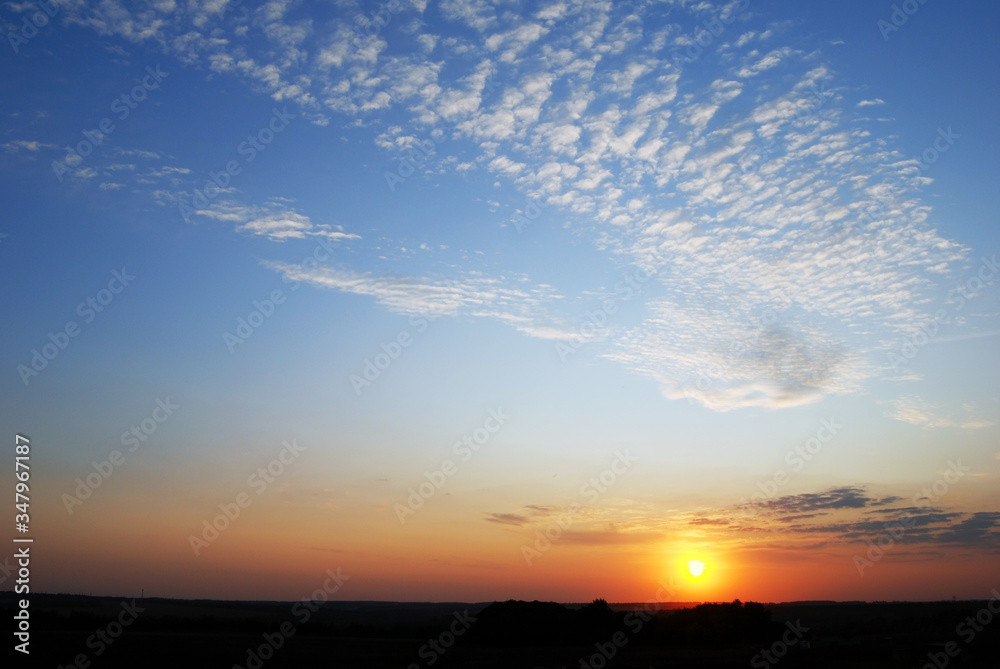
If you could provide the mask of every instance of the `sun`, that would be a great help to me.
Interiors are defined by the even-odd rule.
[[[687,563],[688,565],[688,569],[691,575],[696,578],[702,575],[704,571],[706,566],[703,562],[696,560],[692,560]]]

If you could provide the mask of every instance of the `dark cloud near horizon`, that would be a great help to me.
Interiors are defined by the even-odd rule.
[[[831,489],[820,493],[804,493],[784,496],[762,502],[756,506],[778,513],[797,514],[820,510],[856,509],[865,507],[877,501],[867,495],[864,489],[856,487],[843,487]]]
[[[1000,512],[976,512],[966,519],[942,532],[939,538],[941,541],[963,545],[982,544],[1000,548],[1000,532],[994,530],[1000,529]]]
[[[872,496],[863,486],[842,486],[815,493],[802,493],[720,509],[712,513],[703,513],[688,521],[689,525],[706,527],[719,526],[719,532],[784,532],[802,535],[832,535],[841,541],[876,541],[883,535],[892,536],[894,543],[912,545],[920,544],[957,546],[1000,550],[1000,512],[950,512],[936,506],[891,506],[907,499],[893,495],[881,497]],[[781,524],[778,528],[759,525],[763,522]],[[844,513],[856,512],[854,519],[844,519]],[[826,523],[822,517],[830,517]]]

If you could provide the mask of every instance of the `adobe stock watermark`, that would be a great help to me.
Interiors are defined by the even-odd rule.
[[[674,66],[679,68],[683,64],[688,64],[696,62],[708,47],[712,45],[715,41],[736,19],[738,15],[749,7],[751,0],[738,0],[737,4],[730,10],[720,12],[718,16],[703,21],[702,26],[697,29],[692,36],[686,38],[687,44],[683,49],[676,47],[671,51],[670,59]]]
[[[605,330],[610,318],[619,310],[619,301],[626,301],[641,293],[642,285],[648,282],[653,275],[641,267],[635,269],[617,282],[614,288],[614,295],[602,301],[600,308],[586,312],[587,321],[577,329],[577,336],[567,342],[557,341],[554,346],[557,353],[564,364],[569,357],[584,347],[586,343]]]
[[[18,30],[7,32],[7,38],[10,45],[15,54],[19,53],[20,47],[26,44],[38,34],[40,29],[48,25],[61,8],[61,3],[54,0],[34,0],[34,2],[25,3],[21,6],[36,7],[35,11],[30,10],[24,17]]]
[[[439,130],[431,131],[429,138],[418,139],[414,136],[406,137],[407,142],[401,142],[393,151],[406,153],[399,158],[395,170],[385,170],[382,175],[391,193],[395,193],[398,187],[417,172],[426,170],[430,167],[437,156],[437,146],[444,143],[448,136]],[[494,92],[496,84],[488,77],[483,83],[482,94]]]
[[[234,353],[237,347],[247,342],[260,327],[275,313],[276,307],[284,303],[288,296],[282,289],[272,289],[263,300],[256,300],[252,301],[253,308],[245,318],[241,316],[236,319],[236,326],[233,332],[225,331],[222,335],[223,341],[230,353]],[[312,253],[306,256],[298,265],[304,273],[308,273],[318,268],[319,264],[328,261],[332,257],[335,246],[339,241],[320,235],[319,240]],[[290,285],[289,292],[296,291],[301,282],[284,276],[281,283]]]
[[[902,337],[895,349],[886,353],[887,359],[895,371],[899,371],[902,367],[915,358],[921,349],[934,341],[940,330],[941,326],[952,322],[951,317],[945,309],[939,309],[932,318],[921,324],[916,333]],[[979,295],[985,287],[993,285],[995,277],[1000,270],[996,255],[989,259],[983,257],[976,273],[962,281],[957,287],[949,291],[945,304],[953,305],[952,310],[957,313],[962,310],[968,301]]]
[[[399,0],[389,0],[387,3],[379,3],[377,9],[370,10],[370,18],[360,14],[355,17],[354,29],[359,36],[376,37],[392,22],[392,18],[403,11],[404,7],[404,3]]]
[[[967,278],[959,285],[950,291],[947,297],[946,303],[955,304],[954,311],[959,311],[964,307],[967,300],[971,300],[979,294],[987,286],[992,286],[994,278],[1000,270],[995,253],[989,260],[985,257],[981,258],[980,266],[974,275]]]
[[[828,418],[823,418],[814,435],[798,445],[788,450],[783,461],[789,465],[792,472],[797,473],[803,470],[807,464],[823,450],[824,445],[829,443],[843,428],[843,424],[839,423],[835,416]],[[740,508],[744,510],[753,509],[777,496],[780,489],[789,483],[790,479],[789,474],[783,469],[778,468],[770,478],[760,481],[756,484],[760,491],[751,495],[749,500],[744,497],[739,500]]]
[[[290,612],[298,622],[284,621],[274,633],[262,633],[262,643],[246,649],[245,665],[234,664],[232,669],[261,669],[266,661],[273,657],[297,631],[296,626],[307,623],[311,618],[328,600],[330,595],[336,594],[351,577],[342,573],[339,566],[335,572],[328,569],[322,585],[305,598],[293,605]]]
[[[80,133],[85,137],[73,147],[69,147],[66,157],[61,161],[54,160],[51,165],[53,171],[60,182],[62,183],[64,174],[80,167],[84,160],[114,132],[117,126],[109,116],[98,121],[96,130],[83,129]],[[149,92],[160,88],[160,83],[170,74],[161,70],[158,64],[154,69],[150,66],[146,67],[146,74],[138,85],[114,99],[110,106],[110,111],[116,115],[120,123],[128,118],[139,105],[148,98]]]
[[[528,197],[525,208],[516,211],[512,222],[517,233],[521,233],[525,227],[529,226],[534,221],[540,217],[542,210],[548,207],[548,204],[539,198]]]
[[[723,358],[730,360],[754,350],[763,335],[768,332],[778,321],[780,315],[786,311],[793,305],[793,301],[784,290],[779,290],[782,303],[776,303],[762,310],[759,315],[750,320],[747,330],[752,331],[753,335],[742,340],[734,339],[725,353]],[[689,404],[698,404],[698,393],[706,392],[715,384],[715,380],[721,377],[723,373],[722,365],[716,362],[705,368],[699,368],[694,384],[686,383],[682,391]]]
[[[939,331],[941,325],[952,322],[944,309],[937,311],[933,318],[921,324],[919,329],[915,334],[902,337],[897,349],[886,353],[888,361],[895,371],[899,371],[905,365],[908,360],[913,360],[921,348],[932,342]]]
[[[0,584],[5,583],[10,576],[18,574],[18,566],[11,563],[11,555],[5,555],[2,563],[0,563]]]
[[[811,83],[807,88],[805,97],[796,100],[794,113],[787,120],[790,125],[817,118],[820,111],[835,94],[825,88],[825,82],[819,82],[819,84]],[[778,151],[778,143],[772,138],[763,138],[762,151],[753,153],[742,152],[737,164],[743,174],[754,174],[761,170]],[[760,137],[759,132],[754,135]]]
[[[905,0],[901,3],[891,5],[891,10],[888,20],[884,19],[880,19],[876,22],[876,26],[879,30],[882,36],[884,41],[888,41],[891,34],[901,29],[909,20],[929,0]]]
[[[766,669],[777,662],[787,654],[789,648],[795,646],[805,635],[810,629],[802,624],[798,618],[794,624],[790,621],[785,622],[786,629],[779,640],[774,641],[768,649],[763,649],[751,659],[751,666],[757,669]]]
[[[522,556],[528,566],[532,566],[534,561],[548,551],[564,532],[570,529],[575,521],[575,517],[582,511],[583,505],[575,501],[570,504],[567,512],[558,515],[545,528],[536,530],[535,541],[531,544],[523,544],[520,548]],[[615,451],[615,457],[610,466],[597,476],[590,479],[580,487],[579,494],[592,505],[618,481],[619,477],[625,473],[640,459],[636,456],[631,455],[628,449]]]
[[[857,224],[883,221],[894,214],[901,199],[901,194],[909,188],[907,184],[908,175],[897,172],[893,174],[895,183],[883,183],[887,188],[878,191],[873,195],[873,199],[861,207],[857,218]],[[941,155],[949,150],[961,136],[954,132],[949,124],[947,130],[938,127],[938,135],[925,149],[912,159],[916,163],[919,174],[925,172],[940,159]],[[839,194],[836,200],[840,201]]]
[[[219,19],[222,19],[227,11],[232,8],[234,9],[242,6],[242,0],[228,0],[225,2],[219,3],[215,11]]]
[[[955,634],[960,637],[965,647],[971,644],[979,633],[983,632],[986,627],[992,623],[995,614],[1000,614],[1000,592],[995,588],[990,591],[992,598],[987,601],[986,605],[957,625],[955,629]],[[942,651],[932,651],[927,653],[928,662],[921,666],[920,669],[945,669],[953,659],[962,654],[964,647],[955,641],[950,641],[945,644]]]
[[[426,643],[418,649],[418,656],[425,661],[428,667],[433,666],[456,642],[458,638],[465,634],[477,619],[466,610],[462,612],[453,612],[453,620],[448,629],[444,630],[435,638],[427,639]],[[406,669],[421,669],[421,663],[410,663]]]
[[[924,149],[916,159],[918,164],[918,169],[922,172],[926,171],[935,163],[940,159],[941,155],[947,152],[961,136],[953,131],[949,124],[947,130],[939,127],[937,131],[938,135],[928,147]]]
[[[408,329],[403,329],[392,339],[387,343],[383,341],[380,345],[380,352],[364,360],[364,364],[360,373],[351,374],[348,379],[357,396],[360,397],[363,391],[373,385],[382,375],[414,342],[414,336],[424,333],[428,328],[430,323],[439,317],[428,313],[415,316],[410,316],[408,322],[414,329],[413,333]]]
[[[111,451],[106,459],[100,462],[91,462],[93,470],[84,477],[74,479],[77,485],[73,494],[64,493],[61,498],[68,513],[72,515],[76,506],[81,506],[103,483],[109,479],[117,467],[121,467],[125,461],[125,454],[116,449]],[[158,398],[150,415],[123,433],[120,438],[122,445],[129,447],[127,453],[134,453],[142,443],[148,441],[157,430],[160,424],[164,423],[180,406],[167,399]]]
[[[908,511],[904,511],[901,519],[884,525],[884,532],[874,541],[870,540],[866,542],[868,548],[864,556],[855,553],[852,560],[861,577],[865,575],[865,571],[883,558],[886,552],[894,546],[896,540],[900,540],[907,530],[915,526],[915,517]],[[956,462],[948,461],[948,470],[944,473],[943,477],[914,495],[911,501],[914,506],[923,507],[927,506],[943,497],[967,472],[971,471],[971,467],[963,466],[960,457]]]
[[[80,335],[82,331],[80,324],[71,319],[56,333],[48,332],[49,342],[42,345],[40,349],[34,348],[30,351],[31,357],[28,365],[20,364],[16,369],[24,385],[28,386],[31,378],[36,377],[67,348],[72,339]],[[103,312],[114,300],[135,278],[123,267],[121,271],[113,270],[106,287],[101,289],[95,294],[86,298],[77,305],[76,312],[83,320],[84,325],[92,323],[99,313]]]
[[[422,482],[415,488],[408,488],[409,495],[405,505],[399,502],[394,503],[393,508],[401,525],[405,523],[407,518],[413,515],[446,484],[449,479],[458,473],[460,466],[450,459],[445,459],[437,470],[423,473],[426,481]],[[513,416],[504,412],[502,407],[490,410],[482,425],[452,444],[453,453],[459,457],[461,462],[468,462]]]
[[[220,513],[210,520],[204,520],[200,537],[192,534],[187,538],[196,558],[240,517],[241,513],[251,505],[254,499],[244,490],[237,494],[232,502],[219,504]],[[265,466],[259,468],[247,478],[247,487],[253,489],[257,495],[263,494],[285,470],[289,466],[297,460],[306,447],[297,445],[297,440],[293,439],[290,444],[287,440],[283,443],[284,447],[277,457],[272,460]]]
[[[669,586],[664,584],[661,579],[658,583],[659,587],[653,598],[644,603],[642,610],[635,609],[627,612],[622,621],[632,635],[638,634],[653,618],[651,612],[660,612],[662,603],[672,601],[676,594],[676,586],[675,579],[671,577]],[[613,634],[607,642],[598,642],[594,644],[595,652],[588,657],[579,658],[579,669],[601,669],[616,656],[621,649],[628,645],[631,637],[623,631],[619,630]]]
[[[229,159],[219,172],[209,171],[209,179],[201,189],[196,188],[190,202],[179,202],[178,209],[186,223],[191,223],[191,216],[208,207],[212,201],[228,188],[233,176],[239,175],[245,166],[253,162],[275,139],[277,135],[284,131],[296,116],[288,112],[286,106],[280,111],[275,107],[268,122],[256,131],[249,134],[246,139],[237,145],[236,152],[243,160]]]
[[[90,635],[85,642],[86,647],[93,650],[93,657],[97,658],[104,654],[113,643],[123,634],[125,629],[134,623],[138,618],[140,613],[145,612],[145,607],[138,606],[134,599],[130,602],[121,602],[120,610],[116,618],[108,623],[104,628],[96,630],[94,634]],[[67,665],[58,665],[58,669],[88,669],[92,661],[88,653],[79,653],[74,658],[72,662]]]
[[[225,331],[222,336],[224,342],[230,353],[234,353],[237,346],[244,344],[275,312],[276,308],[286,302],[286,296],[281,289],[273,289],[264,299],[252,301],[253,309],[244,317],[238,317],[233,333]]]
[[[384,171],[384,178],[390,191],[394,193],[398,185],[404,182],[411,176],[417,172],[418,168],[425,169],[429,166],[432,159],[436,154],[435,146],[445,142],[446,136],[442,133],[432,135],[432,139],[425,139],[416,141],[407,154],[400,158],[395,171]]]

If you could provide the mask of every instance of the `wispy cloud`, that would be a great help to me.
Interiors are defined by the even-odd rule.
[[[341,226],[315,225],[308,216],[286,208],[282,202],[270,201],[261,206],[253,206],[241,205],[231,200],[212,204],[207,208],[197,211],[197,215],[216,220],[235,223],[235,230],[257,236],[264,236],[271,240],[280,242],[292,239],[304,239],[310,237],[323,237],[336,241],[356,240],[362,238],[357,234],[345,232]]]
[[[944,416],[941,412],[945,405],[933,404],[915,395],[899,398],[891,403],[891,411],[886,415],[894,419],[924,428],[946,428],[979,429],[994,426],[996,422],[980,417],[976,406],[969,404],[952,407]]]
[[[476,272],[464,273],[454,278],[445,279],[405,276],[380,276],[371,273],[333,267],[306,268],[298,265],[269,261],[264,264],[288,279],[342,292],[371,297],[389,310],[402,315],[432,317],[463,315],[498,320],[530,336],[546,339],[578,339],[580,335],[562,325],[562,320],[551,314],[546,306],[559,298],[548,286],[529,286],[525,276],[507,279],[491,278]]]
[[[529,519],[525,516],[509,513],[487,513],[485,519],[485,521],[500,524],[517,526],[521,526],[529,522]]]
[[[58,147],[54,144],[49,144],[42,142],[31,140],[13,140],[2,145],[2,148],[9,153],[17,153],[22,150],[34,153],[38,152],[42,149],[54,149]]]

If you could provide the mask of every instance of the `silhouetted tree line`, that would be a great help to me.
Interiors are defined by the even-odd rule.
[[[771,621],[771,613],[762,604],[751,602],[744,604],[738,600],[731,603],[699,605],[693,608],[668,611],[613,611],[604,599],[599,599],[586,606],[575,610],[550,602],[529,602],[512,600],[492,604],[478,613],[478,621],[469,632],[467,642],[485,644],[558,645],[588,645],[606,640],[619,631],[624,632],[629,640],[637,644],[700,644],[765,642],[771,640],[777,628]]]
[[[974,666],[1000,666],[975,663],[1000,657],[1000,622],[985,623],[971,644],[955,628],[969,617],[984,616],[985,602],[886,603],[795,603],[764,606],[753,602],[698,605],[692,608],[667,610],[614,610],[602,599],[580,608],[550,602],[509,600],[490,604],[409,603],[329,603],[303,624],[295,624],[296,639],[343,639],[401,641],[418,648],[430,639],[439,639],[452,623],[454,612],[467,610],[477,619],[455,645],[475,649],[534,647],[560,653],[563,646],[593,650],[596,644],[606,645],[616,635],[631,647],[686,650],[734,648],[767,649],[786,631],[781,621],[801,619],[809,629],[809,638],[825,657],[850,659],[860,653],[876,658],[904,657],[910,666],[924,666],[928,653],[939,653],[946,642],[960,643],[962,661]],[[142,640],[141,634],[192,634],[208,640],[215,634],[231,638],[259,639],[261,634],[274,632],[282,622],[292,619],[289,602],[230,602],[141,599],[146,611],[130,626],[128,639]],[[109,598],[36,594],[30,619],[39,639],[47,639],[47,632],[62,632],[61,644],[83,647],[85,639],[115,616],[122,600]],[[0,615],[13,615],[14,595],[0,592]]]

